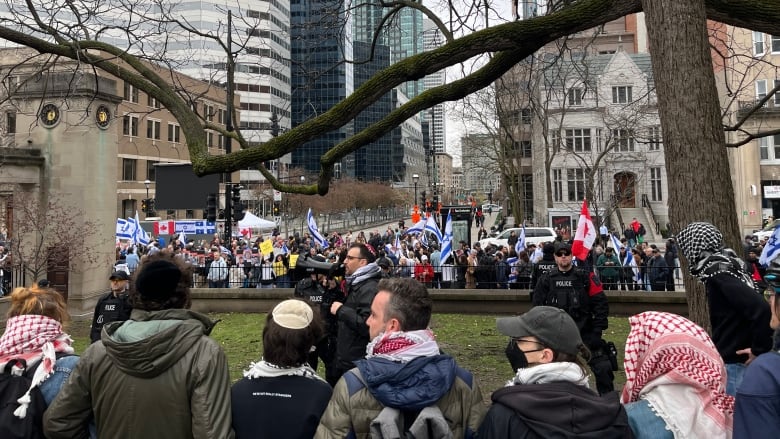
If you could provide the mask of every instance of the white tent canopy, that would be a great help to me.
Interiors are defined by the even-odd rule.
[[[258,217],[250,212],[245,212],[244,218],[240,221],[238,223],[239,228],[271,229],[278,227],[275,222],[266,220]]]

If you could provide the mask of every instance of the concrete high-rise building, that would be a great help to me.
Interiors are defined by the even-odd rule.
[[[434,153],[446,153],[446,121],[445,104],[441,103],[425,111],[423,117],[425,121],[429,122],[431,149]],[[423,34],[423,49],[426,51],[434,49],[440,46],[444,43],[444,39],[441,33],[432,21],[425,19],[424,24],[425,30]],[[445,80],[444,71],[439,71],[423,78],[424,89],[427,90],[443,85]]]

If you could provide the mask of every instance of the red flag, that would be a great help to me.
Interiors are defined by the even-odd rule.
[[[158,236],[163,235],[170,235],[174,233],[175,229],[175,221],[158,221],[154,223],[154,234]]]
[[[572,246],[572,253],[578,260],[585,260],[596,239],[597,233],[588,210],[586,199],[583,202],[575,236]]]

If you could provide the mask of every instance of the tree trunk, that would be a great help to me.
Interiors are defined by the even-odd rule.
[[[642,0],[647,25],[660,119],[662,128],[669,193],[668,205],[672,233],[694,221],[709,221],[720,229],[729,244],[735,243],[739,234],[735,211],[734,192],[731,180],[708,37],[704,0]],[[703,285],[687,274],[685,280],[690,319],[709,329],[709,315]]]

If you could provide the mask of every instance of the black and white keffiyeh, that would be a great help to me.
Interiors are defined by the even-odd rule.
[[[723,234],[713,225],[706,222],[692,222],[682,229],[677,236],[677,241],[680,249],[688,262],[690,274],[703,282],[718,274],[725,273],[736,278],[756,290],[756,286],[744,262],[732,249],[723,247]]]

